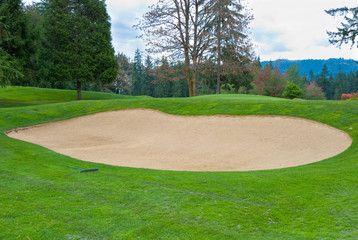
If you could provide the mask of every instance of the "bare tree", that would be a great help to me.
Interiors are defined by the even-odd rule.
[[[189,88],[189,96],[194,96],[198,95],[198,63],[208,45],[208,36],[205,27],[206,16],[205,15],[205,0],[159,0],[157,4],[151,6],[150,11],[146,13],[135,27],[143,32],[141,36],[146,42],[148,47],[147,51],[154,53],[160,53],[164,52],[169,53],[171,57],[182,58],[184,61],[185,74]]]

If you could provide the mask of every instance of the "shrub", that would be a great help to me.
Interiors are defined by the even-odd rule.
[[[353,93],[349,94],[342,94],[341,96],[341,100],[358,100],[358,93]]]
[[[341,96],[341,100],[347,100],[352,98],[352,94],[342,94]]]
[[[297,98],[303,95],[303,90],[298,86],[292,82],[288,82],[282,95],[287,98],[294,99],[292,98]]]
[[[304,98],[310,100],[324,100],[326,99],[321,87],[317,86],[315,82],[316,81],[312,81],[306,88],[306,92],[305,93]]]

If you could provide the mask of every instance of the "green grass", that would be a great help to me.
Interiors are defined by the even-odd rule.
[[[19,87],[9,87],[0,89],[0,108],[9,107],[15,107],[35,105],[55,103],[62,102],[75,101],[77,97],[77,91],[73,90],[63,90],[51,89],[37,88],[25,87],[27,88]],[[119,99],[133,99],[134,97],[97,92],[83,91],[82,94],[83,99],[90,100],[96,100]]]
[[[8,88],[0,90],[0,103],[14,101],[8,107],[0,109],[0,239],[358,239],[358,101],[306,101],[277,99],[258,96],[226,95],[222,96],[208,96],[180,99],[161,99],[126,97],[100,93],[86,93],[90,100],[73,101],[76,93],[69,91],[29,88]],[[242,115],[285,115],[307,118],[328,124],[348,132],[353,140],[352,147],[335,157],[316,163],[298,167],[264,171],[242,172],[179,172],[117,167],[80,161],[56,153],[39,146],[9,138],[3,132],[12,128],[71,118],[82,115],[123,108],[151,108],[174,114],[189,115],[210,115],[219,114]],[[84,173],[54,164],[57,162],[82,168],[99,168],[98,172]]]

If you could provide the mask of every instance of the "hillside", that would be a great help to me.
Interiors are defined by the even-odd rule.
[[[330,73],[334,76],[339,72],[342,71],[347,74],[358,71],[358,65],[355,60],[351,59],[341,59],[343,58],[333,59],[334,58],[325,60],[321,59],[315,60],[316,59],[298,60],[294,60],[280,59],[273,61],[272,60],[273,66],[278,66],[278,67],[282,73],[289,67],[295,64],[301,69],[300,76],[306,74],[308,77],[311,70],[312,70],[315,76],[321,73],[323,68],[324,64],[326,64]],[[263,67],[271,61],[262,61],[261,64]]]

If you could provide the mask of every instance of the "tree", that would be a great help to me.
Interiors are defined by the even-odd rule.
[[[0,87],[5,87],[5,86],[10,84],[12,80],[17,79],[23,76],[21,72],[17,69],[16,68],[16,62],[13,61],[8,53],[6,52],[0,47]]]
[[[48,80],[40,77],[39,72],[42,63],[46,61],[45,59],[41,60],[40,58],[40,54],[44,47],[43,43],[44,35],[44,14],[41,3],[34,3],[31,5],[26,5],[24,9],[27,21],[28,31],[28,37],[31,44],[32,50],[28,60],[27,61],[24,68],[24,78],[21,85],[36,86],[42,86],[51,85]],[[38,80],[41,79],[41,81]]]
[[[287,79],[286,79],[285,75],[280,74],[279,70],[277,67],[273,70],[271,70],[271,66],[269,64],[265,65],[263,70],[259,72],[258,77],[254,82],[256,86],[257,92],[258,94],[263,95],[277,97],[281,97],[287,83]]]
[[[1,31],[0,48],[2,48],[2,61],[8,61],[7,67],[3,64],[3,69],[13,70],[9,72],[16,72],[22,74],[15,74],[11,79],[12,84],[21,85],[23,75],[24,67],[28,62],[33,49],[31,45],[31,41],[29,39],[28,32],[27,19],[24,13],[22,0],[0,0],[0,25]]]
[[[269,79],[265,84],[264,95],[276,97],[281,97],[287,83],[287,81],[284,75],[280,74],[279,70],[280,69],[276,68],[271,72],[271,75]]]
[[[344,93],[350,93],[350,88],[349,83],[347,80],[346,74],[343,72],[339,72],[336,76],[335,82],[336,82],[335,86],[335,90],[333,98],[334,100],[338,100],[341,99],[341,95]]]
[[[297,85],[292,82],[288,82],[282,95],[287,98],[292,99],[297,98],[303,95],[303,90]]]
[[[266,84],[269,80],[271,76],[271,72],[272,72],[271,68],[269,64],[268,64],[264,66],[263,70],[260,70],[258,74],[257,78],[254,82],[257,92],[259,95],[263,95],[265,90],[265,86]]]
[[[292,82],[293,83],[299,87],[299,88],[304,89],[306,85],[306,79],[304,76],[300,76],[300,68],[298,68],[296,64],[295,64],[287,68],[287,77],[288,81]]]
[[[342,7],[344,8],[341,8],[326,10],[326,13],[332,16],[341,15],[339,16],[344,16],[344,20],[346,21],[341,23],[341,27],[338,27],[336,32],[327,32],[328,34],[330,43],[333,44],[340,46],[343,44],[347,44],[351,41],[351,47],[352,47],[356,44],[358,45],[357,34],[358,36],[358,7],[352,8]]]
[[[332,99],[333,95],[333,94],[330,90],[331,88],[329,78],[329,73],[328,68],[326,64],[325,63],[322,69],[322,71],[317,77],[317,85],[320,86],[325,93],[328,99]]]
[[[349,88],[348,92],[350,93],[354,92],[358,92],[358,72],[355,74],[351,72],[351,73],[348,74],[347,79],[347,80],[349,84]]]
[[[155,79],[153,75],[153,70],[154,66],[151,57],[148,55],[145,61],[145,66],[143,74],[142,93],[145,95],[149,96],[153,96],[154,86],[153,82]]]
[[[116,56],[119,66],[119,68],[115,82],[116,92],[118,94],[123,94],[130,95],[131,83],[130,79],[131,75],[131,71],[132,73],[130,62],[128,57],[123,53],[120,53],[116,55]]]
[[[310,82],[315,81],[316,78],[312,70],[310,70],[308,79],[309,81]]]
[[[175,71],[171,68],[167,59],[163,57],[161,61],[159,66],[155,69],[155,76],[156,80],[154,82],[154,97],[170,97],[171,95],[171,88],[172,82],[174,78]]]
[[[184,59],[185,76],[189,87],[189,96],[194,96],[198,95],[198,64],[202,56],[208,45],[208,35],[206,29],[206,23],[207,21],[205,13],[206,7],[205,0],[159,0],[157,4],[153,5],[150,12],[147,12],[135,27],[143,32],[141,36],[147,43],[150,48],[147,50],[150,52],[160,53],[165,52],[178,58]]]
[[[133,64],[132,71],[133,69],[132,78],[132,95],[142,95],[142,89],[143,75],[143,71],[142,56],[139,49],[138,48],[135,52],[134,60],[132,66]]]
[[[307,87],[306,85],[306,90],[304,94],[304,98],[310,100],[324,100],[326,99],[321,87],[317,86],[315,82],[316,81],[311,81],[309,85]]]
[[[224,79],[231,80],[246,71],[244,67],[250,64],[252,56],[252,45],[249,40],[248,35],[248,24],[252,19],[252,15],[250,15],[239,0],[210,0],[208,6],[208,10],[206,10],[208,16],[206,18],[211,19],[208,23],[208,28],[210,32],[210,42],[212,46],[210,49],[214,56],[216,63],[216,84],[217,94],[220,94],[221,85],[222,83],[231,84],[222,80]]]
[[[44,7],[46,8],[45,22],[46,50],[42,56],[49,59],[47,77],[53,81],[61,82],[66,81],[70,81],[76,83],[77,87],[77,99],[82,100],[81,90],[82,88],[82,83],[109,83],[114,81],[117,75],[118,63],[114,56],[114,50],[111,43],[110,23],[104,0],[43,0]]]

